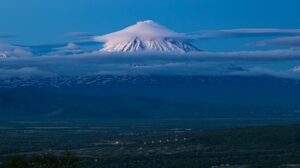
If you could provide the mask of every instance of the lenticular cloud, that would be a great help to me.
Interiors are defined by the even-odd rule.
[[[184,53],[189,52],[196,52],[201,51],[188,42],[191,40],[184,34],[175,32],[153,21],[149,20],[147,21],[139,22],[132,26],[126,28],[120,31],[101,36],[95,37],[95,41],[104,42],[104,47],[101,51],[112,52],[134,52],[145,51],[166,52]]]

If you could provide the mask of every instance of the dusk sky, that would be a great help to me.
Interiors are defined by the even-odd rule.
[[[118,74],[157,74],[238,75],[259,75],[263,74],[284,77],[300,78],[300,23],[299,0],[171,0],[39,0],[0,0],[0,19],[2,24],[0,30],[0,58],[6,58],[0,61],[0,77],[22,76],[25,72],[28,77],[32,74],[70,75],[105,74],[109,73]],[[129,53],[121,54],[102,52],[116,49],[119,45],[119,33],[115,34],[113,41],[103,41],[103,35],[121,30],[134,24],[128,35],[128,31],[122,32],[122,36],[130,37],[136,33],[147,36],[148,30],[155,34],[159,34],[162,41],[156,41],[156,44],[165,44],[166,49],[170,43],[169,39],[173,40],[172,46],[182,51],[180,46],[187,46],[198,53],[189,54],[184,51],[183,55],[176,53],[157,53],[146,56],[140,53],[136,54]],[[173,39],[178,35],[183,35],[185,39]],[[176,34],[172,37],[163,37],[167,34]],[[161,45],[155,48],[160,49]],[[140,22],[147,20],[153,21]]]
[[[300,168],[300,0],[0,0],[0,168],[141,168],[264,168]]]
[[[300,1],[296,0],[236,0],[132,0],[50,0],[28,0],[24,1],[16,0],[0,0],[0,18],[2,25],[0,31],[0,35],[13,35],[13,38],[7,38],[0,40],[9,43],[26,45],[64,42],[75,39],[66,38],[65,34],[72,32],[89,32],[96,35],[100,35],[115,31],[133,24],[139,21],[151,19],[169,28],[178,32],[189,32],[209,30],[244,28],[276,28],[295,29],[300,28],[299,11]],[[219,51],[244,50],[253,50],[254,48],[245,44],[255,42],[256,39],[240,38],[238,39],[232,39],[200,40],[196,42],[197,46],[205,50]]]

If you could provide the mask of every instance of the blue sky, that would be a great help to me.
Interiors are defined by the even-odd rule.
[[[257,75],[265,74],[282,77],[300,78],[300,21],[299,0],[0,0],[0,58],[8,58],[0,60],[0,77],[40,75],[44,74],[51,75],[89,75],[111,73],[116,74],[120,73],[177,74],[207,74],[230,75],[234,74]],[[99,52],[102,44],[98,43],[92,46],[85,46],[81,43],[70,43],[79,41],[83,38],[66,36],[66,34],[74,32],[88,32],[94,35],[101,35],[116,31],[141,21],[150,19],[175,31],[183,33],[197,32],[200,37],[206,36],[210,38],[198,38],[194,43],[199,48],[205,51],[189,57],[166,55],[165,57],[139,56],[127,54],[126,56],[115,54],[109,55]]]
[[[0,35],[15,35],[15,38],[5,39],[6,42],[21,44],[32,44],[55,43],[68,40],[64,35],[69,32],[76,32],[81,31],[94,33],[98,35],[104,34],[121,29],[134,23],[141,20],[151,19],[176,31],[181,32],[190,32],[202,30],[211,30],[241,28],[280,28],[291,29],[300,28],[299,12],[300,0],[203,0],[50,0],[28,0],[24,1],[16,0],[0,0],[0,18],[2,25],[0,29]],[[197,45],[201,48],[208,50],[226,51],[231,50],[249,50],[254,48],[244,45],[253,39],[240,38],[242,39],[216,40],[198,41]]]

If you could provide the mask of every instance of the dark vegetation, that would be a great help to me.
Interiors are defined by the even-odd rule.
[[[56,156],[52,154],[38,155],[27,156],[21,155],[15,155],[10,157],[8,161],[4,164],[0,165],[0,168],[79,168],[79,158],[78,158],[70,153],[66,153],[62,156]]]
[[[235,128],[222,128],[207,129],[203,123],[202,129],[195,125],[191,124],[182,124],[160,121],[144,122],[118,122],[114,123],[106,122],[100,124],[56,123],[41,124],[33,123],[6,124],[7,128],[14,125],[16,129],[1,130],[0,141],[0,157],[3,164],[1,168],[50,168],[54,167],[61,168],[74,168],[78,167],[83,168],[121,168],[125,167],[130,168],[196,168],[225,167],[232,168],[241,167],[268,168],[295,167],[300,166],[300,125],[262,126]],[[68,150],[70,153],[63,152]]]

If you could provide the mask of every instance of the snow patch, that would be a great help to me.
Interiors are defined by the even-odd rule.
[[[300,65],[296,66],[291,70],[294,72],[300,72]]]

